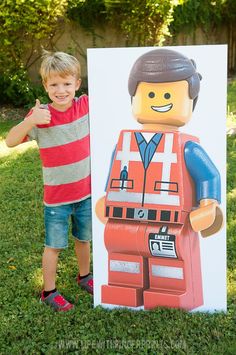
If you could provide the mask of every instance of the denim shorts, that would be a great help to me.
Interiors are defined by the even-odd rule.
[[[44,218],[46,235],[45,236],[45,246],[53,248],[63,249],[68,247],[68,241],[69,227],[70,217],[72,222],[72,235],[77,239],[82,242],[86,242],[92,240],[92,232],[91,209],[91,199],[90,197],[86,199],[79,202],[63,205],[52,207],[44,206]]]

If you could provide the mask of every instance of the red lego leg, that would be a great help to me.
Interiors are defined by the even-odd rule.
[[[184,265],[183,261],[175,260],[169,260],[153,258],[149,258],[150,276],[150,288],[144,292],[144,303],[145,309],[150,309],[159,306],[178,308],[185,308],[182,301],[186,294],[186,288],[184,276]]]
[[[203,304],[201,269],[200,257],[199,240],[198,235],[190,229],[188,225],[181,230],[171,231],[176,234],[177,244],[178,259],[170,258],[157,258],[153,257],[149,258],[149,272],[150,288],[144,291],[144,306],[146,310],[160,306],[175,308],[182,308],[188,310],[193,309]]]
[[[143,289],[147,287],[147,259],[145,259],[141,256],[133,255],[129,255],[117,253],[110,253],[108,263],[108,285],[102,285],[102,303],[113,304],[133,307],[137,307],[143,305]]]
[[[143,237],[146,226],[132,222],[109,220],[106,225],[104,236],[105,236],[105,244],[108,251],[108,285],[103,285],[101,290],[102,296],[102,303],[113,304],[133,307],[137,307],[143,305],[143,289],[148,288],[148,273],[147,269],[148,265],[147,258],[142,257],[137,247],[137,239]]]

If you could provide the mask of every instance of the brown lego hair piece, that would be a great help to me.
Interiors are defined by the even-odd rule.
[[[132,68],[130,74],[128,84],[128,88],[130,96],[134,96],[138,85],[141,82],[157,83],[172,82],[186,80],[189,85],[189,97],[194,100],[193,108],[195,106],[200,88],[201,75],[196,70],[196,66],[195,62],[177,51],[162,48],[149,51],[137,59]]]

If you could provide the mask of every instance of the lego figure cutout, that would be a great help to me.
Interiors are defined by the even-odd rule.
[[[208,237],[218,232],[223,224],[223,215],[220,207],[221,199],[221,180],[219,172],[212,160],[201,146],[197,137],[184,133],[179,129],[190,121],[197,102],[200,86],[201,76],[197,71],[195,62],[176,50],[161,48],[157,48],[146,52],[137,59],[131,68],[128,81],[128,89],[131,99],[132,114],[141,127],[136,129],[126,129],[121,131],[113,154],[104,197],[100,198],[96,205],[97,216],[105,224],[104,241],[108,254],[108,283],[101,286],[101,303],[149,309],[162,306],[180,308],[191,310],[203,305],[204,301],[203,294],[199,233],[204,237]]]

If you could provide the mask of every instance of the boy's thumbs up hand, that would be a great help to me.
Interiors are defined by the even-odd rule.
[[[38,99],[36,99],[36,102],[35,107],[40,108],[40,100]]]
[[[51,120],[51,115],[49,110],[44,108],[41,108],[40,100],[38,99],[36,99],[35,105],[32,109],[32,111],[30,117],[29,117],[34,125],[38,125],[49,124]]]

